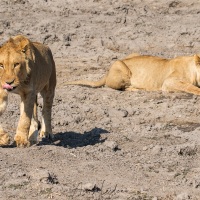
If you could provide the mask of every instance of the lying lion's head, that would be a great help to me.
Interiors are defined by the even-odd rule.
[[[30,62],[34,61],[33,55],[33,51],[31,43],[28,39],[22,36],[17,36],[12,38],[1,47],[0,48],[0,82],[3,88],[9,91],[13,91],[14,90],[26,81],[30,72]]]

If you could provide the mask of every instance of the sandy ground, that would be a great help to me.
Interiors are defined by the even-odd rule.
[[[0,43],[6,41],[12,35],[23,34],[32,40],[47,44],[52,50],[57,68],[57,77],[58,81],[53,109],[53,130],[55,137],[53,142],[43,140],[29,148],[17,148],[11,145],[5,148],[0,148],[0,199],[5,200],[31,199],[82,200],[88,199],[95,200],[113,199],[122,200],[174,200],[200,199],[200,118],[200,97],[181,93],[163,94],[159,92],[127,92],[117,91],[107,88],[94,89],[80,86],[63,86],[66,81],[86,78],[96,80],[100,78],[114,61],[122,58],[132,52],[169,57],[194,54],[199,52],[200,41],[199,37],[200,29],[200,2],[193,0],[171,1],[159,0],[82,0],[0,0]],[[0,117],[0,122],[13,138],[19,118],[19,97],[11,94],[7,111]],[[39,96],[39,107],[41,111],[42,100]]]

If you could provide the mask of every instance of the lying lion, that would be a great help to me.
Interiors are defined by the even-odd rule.
[[[103,78],[98,81],[92,81],[82,80],[67,82],[66,85],[82,85],[97,88],[105,85],[111,88],[118,90],[122,90],[135,91],[139,90],[154,91],[158,90],[167,91],[181,91],[198,95],[200,95],[200,58],[198,55],[190,56],[185,56],[179,57],[172,59],[165,59],[158,57],[137,55],[131,54],[131,55],[121,60],[117,61],[111,66],[109,71]]]
[[[11,92],[21,95],[20,118],[14,139],[17,146],[27,147],[29,145],[37,142],[38,123],[37,114],[37,93],[40,93],[43,98],[42,123],[41,131],[40,136],[44,137],[48,137],[52,138],[51,117],[51,112],[55,89],[56,83],[56,74],[55,65],[52,54],[49,48],[42,44],[36,42],[32,42],[23,36],[19,35],[11,38],[0,48],[0,81],[3,92],[0,91],[1,96],[0,97],[0,114],[2,113],[5,108],[7,99],[7,93]],[[3,138],[0,133],[0,142]],[[4,134],[5,138],[7,136]],[[2,112],[1,111],[2,106]]]

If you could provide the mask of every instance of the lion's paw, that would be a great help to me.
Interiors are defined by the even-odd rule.
[[[18,135],[16,135],[14,139],[17,147],[29,147],[30,146],[30,142],[28,141],[27,137],[22,136]]]
[[[10,137],[7,133],[2,130],[0,132],[0,146],[4,146],[9,145],[10,141]]]

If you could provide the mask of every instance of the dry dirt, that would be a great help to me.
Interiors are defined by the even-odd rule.
[[[163,94],[159,92],[127,92],[117,91],[107,88],[96,89],[78,86],[64,86],[65,81],[80,79],[99,79],[116,59],[120,59],[132,52],[169,57],[198,53],[200,45],[200,2],[193,0],[171,1],[159,0],[20,0],[0,0],[0,43],[6,41],[10,36],[22,34],[34,41],[45,43],[52,49],[57,67],[57,87],[53,110],[53,130],[55,137],[53,142],[44,140],[29,148],[17,148],[11,145],[0,149],[0,199],[5,200],[37,199],[76,200],[83,200],[87,199],[96,200],[113,199],[122,200],[174,200],[200,199],[200,97],[182,93]],[[19,97],[11,94],[7,111],[0,117],[0,122],[13,138],[19,118]],[[41,111],[42,104],[39,96],[39,106]]]

